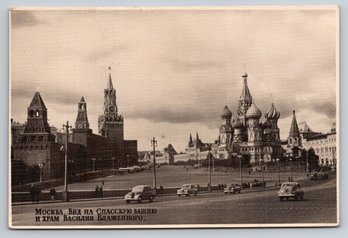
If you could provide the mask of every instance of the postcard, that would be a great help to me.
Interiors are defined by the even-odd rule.
[[[241,227],[332,227],[339,226],[339,6],[319,6],[164,7],[90,8],[57,8],[17,7],[9,10],[10,113],[9,118],[9,226],[13,229],[103,229]]]

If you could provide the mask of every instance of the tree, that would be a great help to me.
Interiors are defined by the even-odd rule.
[[[315,154],[314,148],[310,147],[307,152],[308,154],[308,170],[311,171],[318,168],[319,166],[319,156]]]

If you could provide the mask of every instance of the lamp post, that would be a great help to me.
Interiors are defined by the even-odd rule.
[[[278,169],[278,184],[280,184],[280,159],[278,158],[275,160],[277,161]]]
[[[151,144],[153,147],[153,184],[155,191],[155,195],[157,195],[156,177],[156,157],[155,148],[157,145],[157,141],[154,136],[152,140],[151,139]]]
[[[309,152],[308,154],[309,150],[307,150],[306,153],[306,172],[308,175],[309,169],[309,163],[308,156]]]
[[[95,164],[96,158],[92,158],[92,171],[96,170],[95,169]]]
[[[215,172],[215,155],[214,157],[213,153],[211,153],[212,159],[212,168],[213,166],[212,171]]]
[[[69,201],[68,190],[68,149],[69,133],[69,129],[73,127],[71,126],[69,126],[69,122],[67,121],[65,125],[63,125],[63,130],[65,127],[66,135],[65,151],[64,172],[65,170],[64,177],[64,191],[63,195],[64,199],[66,202]]]
[[[290,164],[290,181],[293,181],[292,174],[292,165],[291,161],[292,163],[292,158],[291,157],[289,158]]]
[[[43,163],[39,163],[41,164],[38,164],[40,171],[40,184],[42,181],[43,171],[42,170],[45,164]]]
[[[240,176],[240,184],[242,187],[243,182],[242,173],[242,155],[238,155],[239,161]]]
[[[113,163],[113,167],[112,167],[114,171],[115,169],[115,159],[116,161],[115,157],[111,157],[111,159]]]
[[[211,152],[209,149],[208,154],[208,192],[211,192],[212,191],[211,184]]]
[[[263,169],[263,165],[262,164],[263,160],[261,157],[259,160],[259,165],[261,169],[262,184],[263,187],[264,185],[264,178]]]
[[[130,155],[128,154],[126,154],[127,160],[127,167],[129,167],[129,161]]]

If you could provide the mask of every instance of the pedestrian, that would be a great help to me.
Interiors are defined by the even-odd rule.
[[[35,194],[37,204],[40,200],[41,189],[38,187],[35,189]]]
[[[104,180],[102,180],[102,186],[104,186]]]
[[[99,197],[103,198],[103,187],[104,186],[100,185],[99,190]]]
[[[49,199],[54,200],[55,200],[56,191],[54,187],[51,187],[50,192],[51,198]]]
[[[33,184],[30,186],[30,197],[32,202],[36,201],[35,200],[35,188]]]
[[[196,186],[198,191],[200,191],[200,185],[198,183],[197,186]]]
[[[159,193],[162,194],[164,193],[164,189],[162,185],[161,185],[159,189]]]
[[[96,185],[95,190],[95,196],[98,197],[99,197],[99,187],[100,186]]]

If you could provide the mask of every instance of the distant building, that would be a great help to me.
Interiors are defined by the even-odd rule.
[[[173,144],[169,144],[167,147],[163,148],[162,153],[162,155],[158,157],[156,155],[156,163],[161,164],[170,164],[170,165],[174,164],[174,156],[178,154],[172,145]]]
[[[210,149],[211,149],[212,144],[207,143],[203,143],[199,137],[198,132],[197,132],[194,140],[193,141],[191,133],[190,135],[188,144],[186,148],[185,153],[181,154],[178,154],[174,155],[174,163],[181,162],[193,161],[195,163],[200,163],[200,161],[206,159]]]
[[[308,150],[309,148],[313,148],[315,152],[315,154],[319,156],[319,164],[322,165],[332,166],[336,166],[337,162],[337,158],[336,139],[337,138],[336,131],[336,123],[333,123],[332,127],[329,133],[316,133],[309,137],[304,134],[302,134],[302,139],[303,137],[302,144],[304,149]]]

